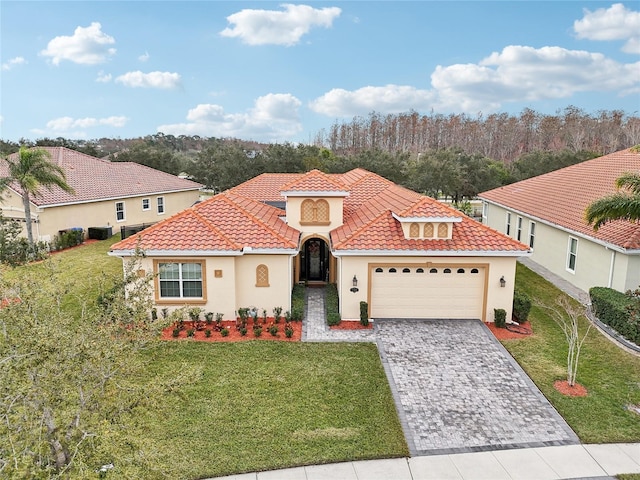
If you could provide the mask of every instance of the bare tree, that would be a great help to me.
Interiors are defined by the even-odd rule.
[[[556,306],[548,306],[537,302],[537,306],[543,308],[549,312],[551,317],[562,330],[568,345],[567,360],[567,382],[572,388],[575,384],[579,361],[579,358],[582,346],[591,328],[592,324],[587,320],[588,326],[581,338],[580,335],[579,326],[581,317],[585,317],[585,312],[565,297],[559,297],[556,301]]]

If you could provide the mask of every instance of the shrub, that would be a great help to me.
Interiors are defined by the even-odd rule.
[[[195,334],[195,329],[191,328],[189,329],[187,329],[187,336],[189,337],[193,337]]]
[[[151,309],[151,317],[153,321],[157,320],[158,318],[157,307],[156,309],[155,307]]]
[[[255,337],[260,337],[262,333],[262,328],[260,327],[255,327],[254,326],[253,331]]]
[[[640,344],[640,299],[635,297],[632,292],[624,294],[613,289],[602,287],[592,287],[589,292],[594,314],[598,319],[612,328],[617,332],[628,340],[636,344]]]
[[[325,295],[325,305],[328,325],[331,326],[337,325],[341,322],[341,317],[339,311],[339,298],[337,288],[335,284],[330,284],[326,286]]]
[[[494,318],[495,326],[499,328],[505,328],[506,324],[506,310],[502,309],[494,309]]]
[[[212,312],[206,312],[205,315],[205,320],[207,325],[211,325],[213,321],[214,313]]]
[[[193,321],[198,321],[202,312],[202,308],[198,307],[193,307],[188,310],[188,312],[189,318]]]
[[[360,323],[364,326],[368,326],[369,324],[368,311],[368,303],[365,301],[361,301],[360,304]]]
[[[280,317],[281,319],[282,309],[283,311],[282,307],[274,307],[273,309],[274,317],[274,321],[276,324],[279,323]]]
[[[279,330],[277,325],[275,324],[274,324],[270,326],[268,330],[271,335],[273,336],[277,336]]]
[[[294,331],[294,330],[290,323],[287,323],[285,326],[284,333],[285,331],[285,336],[288,338],[292,338]]]
[[[229,330],[228,328],[224,328],[220,331],[221,335],[221,336],[225,337],[229,335]]]
[[[181,329],[176,327],[172,331],[172,336],[175,338],[179,337]]]
[[[245,327],[241,327],[239,331],[241,336],[246,336],[247,332],[247,328]]]
[[[525,293],[517,290],[516,289],[514,293],[513,306],[513,314],[514,320],[519,323],[523,323],[527,321],[529,313],[531,309],[532,303],[530,297]]]
[[[205,332],[205,337],[207,338],[211,337],[212,333],[213,332],[209,329],[206,329]]]

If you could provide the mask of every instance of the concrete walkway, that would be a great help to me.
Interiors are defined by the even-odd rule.
[[[498,450],[490,452],[468,453],[360,461],[310,466],[221,477],[228,480],[485,480],[529,480],[590,479],[613,479],[615,475],[623,473],[640,473],[640,444],[598,444],[592,445],[553,446],[528,449]]]

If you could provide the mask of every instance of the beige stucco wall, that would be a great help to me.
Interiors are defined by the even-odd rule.
[[[507,318],[511,318],[516,261],[516,257],[391,257],[376,257],[344,256],[338,258],[338,266],[337,285],[340,298],[340,310],[342,318],[346,320],[354,320],[359,319],[360,312],[359,307],[360,301],[371,303],[370,293],[369,276],[371,265],[376,264],[391,264],[423,266],[429,262],[435,264],[460,265],[479,265],[487,267],[486,302],[483,321],[493,321],[494,309],[499,308],[505,309],[507,313]],[[353,275],[357,276],[359,292],[351,293]],[[506,287],[502,288],[499,281],[503,275],[506,281]]]
[[[255,306],[260,312],[265,308],[270,316],[274,307],[282,307],[283,313],[291,308],[291,287],[289,269],[290,255],[245,255],[243,256],[213,257],[146,257],[141,260],[141,268],[147,273],[154,273],[154,260],[161,262],[173,262],[204,261],[205,268],[204,277],[205,283],[206,301],[196,300],[191,302],[187,301],[156,301],[156,305],[159,310],[165,307],[172,311],[185,305],[201,307],[206,312],[222,313],[225,319],[234,319],[238,308]],[[256,267],[261,264],[267,265],[269,269],[269,287],[256,287]],[[124,262],[129,261],[125,257]]]
[[[312,231],[320,233],[327,233],[343,224],[343,197],[287,197],[286,220],[288,225],[300,231]],[[321,198],[325,200],[329,203],[330,224],[326,225],[300,225],[301,205],[304,200],[309,199],[316,201]]]
[[[640,283],[640,255],[631,256],[620,252],[615,252],[611,249],[583,237],[564,231],[542,222],[533,220],[536,224],[534,246],[530,259],[587,293],[592,286],[602,286],[624,291],[637,288]],[[491,227],[506,234],[506,209],[492,204],[487,204],[485,223]],[[575,272],[568,270],[567,261],[570,236],[576,238],[578,242]],[[522,241],[528,244],[531,218],[520,214],[523,218]],[[518,214],[512,211],[512,224],[510,237],[516,238],[516,230]]]
[[[270,317],[274,307],[282,307],[282,313],[291,309],[291,294],[292,286],[290,273],[292,258],[288,255],[247,255],[236,257],[236,279],[235,284],[237,303],[237,307],[256,307],[260,313],[264,308]],[[256,287],[256,267],[261,264],[268,266],[269,287]]]
[[[51,241],[60,230],[76,227],[81,227],[86,231],[89,227],[112,226],[114,234],[118,233],[121,226],[158,222],[194,204],[199,198],[199,190],[169,193],[159,195],[149,195],[87,203],[43,208],[37,208],[32,205],[32,218],[38,220],[33,226],[34,237],[44,241]],[[8,217],[24,219],[24,214],[21,197],[12,191],[5,194],[6,200],[2,202],[3,214]],[[125,220],[117,222],[115,204],[121,201],[125,203]],[[157,214],[157,197],[164,197],[164,214]],[[145,212],[142,208],[142,199],[150,199],[150,209]]]

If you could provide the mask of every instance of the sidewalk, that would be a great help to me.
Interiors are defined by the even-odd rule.
[[[472,453],[422,456],[406,458],[359,461],[321,465],[317,465],[223,477],[218,477],[230,480],[430,480],[543,480],[609,478],[622,473],[640,473],[640,444],[593,444],[543,447],[539,448],[502,450]]]

